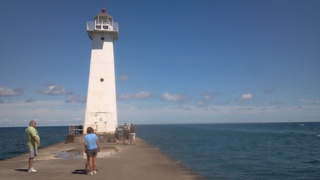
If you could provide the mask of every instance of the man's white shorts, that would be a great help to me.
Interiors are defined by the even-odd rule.
[[[33,158],[37,156],[37,149],[30,149],[29,154],[29,158]]]

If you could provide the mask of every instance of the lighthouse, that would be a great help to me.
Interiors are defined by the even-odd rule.
[[[87,22],[87,32],[92,44],[89,76],[86,107],[83,129],[85,134],[87,127],[92,127],[97,134],[114,133],[116,127],[118,123],[117,116],[116,89],[115,76],[114,53],[113,43],[118,39],[118,23],[113,21],[113,17],[106,13],[106,9],[102,9],[102,12],[98,14],[94,17],[94,21]]]

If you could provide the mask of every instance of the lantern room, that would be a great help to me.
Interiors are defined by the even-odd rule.
[[[118,23],[114,22],[113,23],[113,18],[111,15],[107,14],[105,9],[103,8],[101,13],[97,14],[94,18],[94,21],[91,21],[87,22],[87,31],[90,39],[92,40],[94,32],[108,32],[112,34],[113,34],[113,38],[114,40],[118,39]]]

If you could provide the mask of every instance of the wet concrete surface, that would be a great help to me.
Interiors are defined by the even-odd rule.
[[[66,159],[86,159],[87,157],[83,149],[68,149],[70,150],[62,151],[54,153],[53,154],[55,158]],[[114,153],[118,152],[121,149],[115,146],[113,147],[104,147],[100,149],[102,150],[98,153],[97,158],[104,158],[109,156],[113,154]]]

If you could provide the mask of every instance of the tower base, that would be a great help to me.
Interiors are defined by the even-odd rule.
[[[82,134],[70,134],[72,135],[67,135],[66,140],[67,138],[66,142],[69,143],[84,143],[83,137],[85,136]],[[97,135],[99,139],[97,140],[100,142],[115,142],[114,135],[114,133],[108,133],[106,134],[95,134]]]

